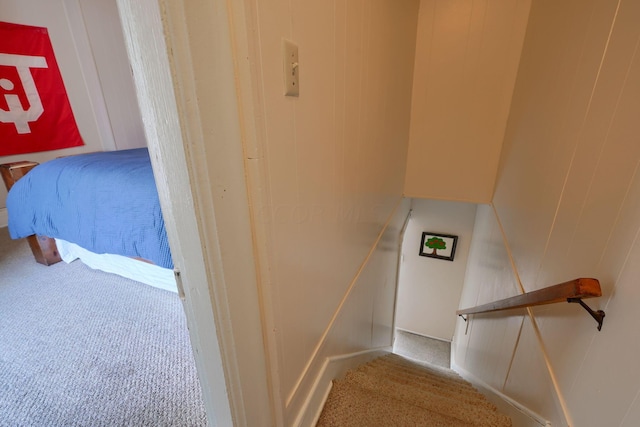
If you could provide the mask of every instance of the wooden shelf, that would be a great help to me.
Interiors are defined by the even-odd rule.
[[[470,308],[458,310],[456,314],[460,315],[473,314],[534,306],[562,302],[567,302],[571,299],[579,299],[595,297],[599,297],[602,295],[599,280],[591,278],[580,278],[535,291]]]

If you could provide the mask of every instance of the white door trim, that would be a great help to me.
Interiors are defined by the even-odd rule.
[[[228,3],[223,1],[191,2],[184,0],[117,0],[155,176],[175,265],[180,271],[185,295],[184,304],[193,348],[210,424],[221,426],[270,425],[273,415],[269,394],[262,322],[244,169],[239,112],[230,28]]]

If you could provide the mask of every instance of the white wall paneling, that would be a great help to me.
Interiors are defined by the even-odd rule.
[[[628,335],[639,323],[633,307],[640,296],[638,289],[640,254],[637,236],[640,229],[640,149],[636,136],[640,131],[637,112],[640,108],[640,63],[638,58],[640,3],[623,0],[593,1],[533,2],[507,128],[494,199],[496,221],[502,225],[510,260],[492,252],[472,255],[474,265],[502,265],[498,270],[507,270],[512,262],[523,290],[530,291],[578,277],[595,277],[601,281],[603,298],[589,300],[590,307],[608,312],[601,332],[597,331],[595,322],[580,308],[566,303],[535,308],[523,323],[518,339],[510,339],[511,361],[503,392],[548,418],[555,425],[634,425],[640,422],[636,397],[640,392],[640,372],[632,355],[637,353],[637,342]],[[465,337],[461,324],[456,331],[456,349],[464,363],[474,373],[498,371],[498,359],[483,360],[483,343],[505,342],[503,330],[479,327],[479,315]],[[513,279],[486,271],[479,275],[507,296],[514,291]],[[481,283],[466,282],[463,298],[482,293]],[[476,225],[475,234],[490,227]]]
[[[376,247],[376,242],[402,196],[408,141],[418,5],[417,1],[366,0],[294,3],[280,0],[270,3],[250,2],[255,35],[257,111],[249,114],[257,119],[257,143],[247,149],[250,168],[256,170],[249,189],[254,205],[256,234],[264,239],[260,245],[259,260],[263,273],[263,289],[269,301],[266,317],[272,319],[267,338],[272,344],[272,368],[282,402],[285,426],[293,422],[326,356],[356,352],[390,341],[393,307],[385,307],[385,300],[372,300],[378,287],[394,288],[396,279],[379,270],[379,277],[369,275],[368,270],[377,269],[367,257]],[[283,37],[299,45],[300,97],[284,97],[281,52]],[[383,232],[382,253],[397,253],[396,239]],[[337,314],[354,322],[333,319]],[[358,332],[347,325],[359,325]]]
[[[525,310],[510,310],[501,312],[469,316],[467,323],[458,318],[452,347],[453,363],[471,373],[484,383],[545,418],[563,426],[564,416],[557,396],[541,350],[537,345],[535,332]],[[477,212],[466,278],[460,302],[460,308],[467,308],[520,294],[517,275],[513,272],[510,256],[504,242],[502,232],[493,209],[490,205],[479,205]],[[520,382],[522,376],[531,372],[535,372],[524,386]],[[523,352],[523,342],[534,346]],[[518,387],[517,393],[512,387]]]
[[[332,371],[344,373],[346,369],[354,367],[350,358],[335,357],[346,355],[359,355],[366,357],[377,350],[390,352],[392,348],[393,329],[393,321],[399,248],[402,228],[409,212],[410,203],[409,199],[403,199],[398,205],[346,293],[336,310],[315,352],[291,397],[288,410],[292,417],[292,421],[308,417],[316,413],[319,408],[306,406],[308,396],[317,388],[322,390],[327,388],[333,378],[324,376],[327,361],[332,360]]]

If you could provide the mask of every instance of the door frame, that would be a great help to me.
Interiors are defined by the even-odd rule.
[[[153,168],[174,262],[178,276],[195,359],[210,424],[219,426],[274,425],[274,404],[264,341],[263,315],[246,177],[243,137],[247,124],[242,119],[232,37],[233,15],[243,12],[242,0],[191,2],[187,0],[117,0],[121,20]]]

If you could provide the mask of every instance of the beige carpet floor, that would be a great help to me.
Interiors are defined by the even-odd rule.
[[[348,372],[345,378],[335,381],[317,425],[321,427],[376,427],[411,426],[444,427],[479,426],[508,427],[512,425],[511,421],[507,416],[502,414],[481,394],[468,383],[451,370],[427,364],[420,364],[395,354],[389,354]]]
[[[0,228],[0,427],[102,427],[113,426],[150,427],[166,426],[205,427],[207,422],[181,298],[176,294],[104,272],[92,270],[78,261],[67,264],[63,262],[47,267],[35,262],[26,240],[10,240],[6,228]]]

